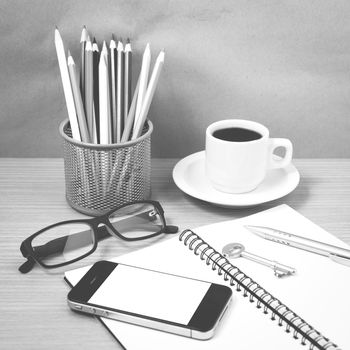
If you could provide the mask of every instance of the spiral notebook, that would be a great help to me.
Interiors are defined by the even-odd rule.
[[[243,225],[269,226],[344,247],[348,246],[325,231],[285,204],[248,217],[201,227],[184,233],[180,241],[178,236],[135,252],[113,259],[118,262],[210,281],[218,283],[232,285],[234,292],[233,302],[223,319],[214,337],[207,341],[200,341],[104,318],[100,320],[126,349],[143,349],[147,343],[147,348],[158,349],[202,349],[282,349],[287,350],[304,348],[300,344],[305,342],[311,349],[350,349],[350,338],[348,334],[348,321],[350,313],[350,268],[333,262],[324,257],[263,240],[245,229]],[[274,276],[273,271],[266,267],[242,258],[227,262],[219,253],[224,245],[231,242],[243,243],[248,251],[296,268],[297,275],[280,279]],[[65,276],[69,283],[76,284],[89,267],[67,272]]]

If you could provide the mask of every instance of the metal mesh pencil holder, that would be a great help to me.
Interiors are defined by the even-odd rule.
[[[111,209],[128,202],[149,198],[151,190],[151,136],[153,129],[152,123],[148,120],[141,135],[138,139],[121,144],[112,144],[108,145],[84,143],[73,139],[68,119],[61,123],[59,129],[64,143],[64,159],[66,198],[71,207],[82,213],[93,216],[101,215]]]

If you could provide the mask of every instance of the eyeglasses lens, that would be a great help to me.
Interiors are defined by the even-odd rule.
[[[132,239],[139,238],[145,238],[159,232],[164,226],[163,220],[157,209],[153,204],[147,203],[138,203],[136,204],[131,204],[117,210],[109,216],[109,220],[115,230],[120,234],[126,238]]]
[[[90,226],[84,223],[66,223],[51,228],[41,233],[32,240],[32,247],[37,257],[40,261],[48,266],[50,266],[68,262],[80,257],[88,253],[93,249],[94,243],[94,237],[92,229]]]

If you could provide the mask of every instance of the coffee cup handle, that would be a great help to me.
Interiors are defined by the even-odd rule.
[[[292,159],[293,151],[293,146],[290,140],[283,138],[272,138],[268,141],[270,141],[270,150],[269,154],[270,160],[269,165],[270,169],[274,169],[283,168],[289,165]],[[273,155],[276,148],[277,148],[280,147],[285,148],[285,155],[283,158],[279,159],[274,159]]]

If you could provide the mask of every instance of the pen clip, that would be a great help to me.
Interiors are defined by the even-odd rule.
[[[350,267],[350,259],[346,257],[339,255],[333,254],[329,254],[329,258],[333,261],[343,265],[348,266]]]

